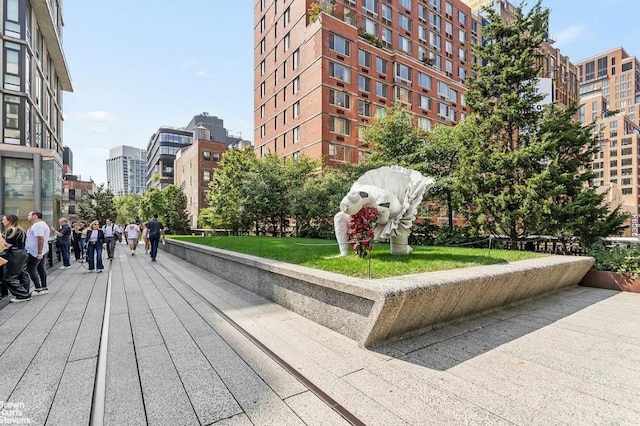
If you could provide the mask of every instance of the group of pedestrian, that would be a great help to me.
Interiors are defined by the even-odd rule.
[[[58,227],[49,226],[43,221],[41,211],[33,210],[27,216],[30,226],[26,232],[20,225],[18,216],[11,214],[2,216],[2,233],[0,237],[0,265],[2,269],[0,284],[0,300],[12,294],[10,302],[16,303],[30,300],[34,296],[48,294],[46,265],[45,260],[49,250],[48,240],[52,232],[56,239],[56,247],[62,259],[61,270],[70,268],[71,249],[77,262],[87,263],[89,272],[103,272],[104,266],[102,259],[103,247],[106,248],[108,258],[113,260],[117,241],[122,241],[123,236],[134,256],[141,237],[145,239],[145,252],[150,254],[152,262],[156,261],[157,251],[160,240],[164,235],[164,226],[158,219],[157,214],[147,223],[140,227],[134,219],[123,229],[108,218],[102,228],[96,219],[90,223],[84,221],[71,223],[65,218],[59,219]],[[31,291],[31,281],[35,286]]]
[[[0,250],[6,262],[3,267],[0,298],[8,297],[9,292],[15,297],[9,301],[14,303],[28,301],[34,296],[42,295],[48,293],[46,272],[44,259],[49,250],[48,239],[50,234],[48,225],[42,220],[42,212],[34,210],[28,214],[27,219],[31,225],[26,232],[20,227],[18,216],[11,214],[2,216],[3,231],[0,240]],[[31,292],[31,280],[34,284],[34,290]]]

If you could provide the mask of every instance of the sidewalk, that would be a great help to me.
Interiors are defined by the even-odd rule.
[[[115,258],[102,274],[88,273],[81,264],[73,263],[71,269],[51,273],[49,280],[50,293],[21,304],[9,304],[0,310],[0,400],[6,407],[1,420],[43,425],[89,425],[93,408],[94,420],[113,425],[337,425],[349,424],[318,396],[223,318],[227,316],[255,338],[365,425],[471,425],[640,424],[640,295],[579,287],[443,327],[423,335],[383,345],[372,351],[359,348],[355,342],[161,251],[153,264],[142,248],[132,257],[124,244],[118,244]],[[99,358],[104,313],[108,312],[108,342]],[[99,365],[105,365],[103,387]]]

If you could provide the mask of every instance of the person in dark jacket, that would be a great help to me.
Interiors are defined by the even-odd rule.
[[[4,227],[3,240],[3,245],[5,248],[7,262],[4,266],[2,279],[9,291],[16,297],[9,302],[21,302],[31,300],[31,295],[29,289],[24,287],[30,285],[27,276],[26,268],[27,256],[25,249],[26,233],[19,225],[19,218],[14,214],[2,216],[2,223]]]
[[[86,249],[89,273],[95,269],[99,274],[104,268],[102,258],[102,254],[103,246],[106,242],[104,233],[100,228],[99,222],[96,220],[91,223],[90,228],[86,234]]]
[[[51,231],[56,235],[56,246],[61,256],[63,262],[63,266],[58,269],[66,269],[70,268],[70,255],[71,237],[72,231],[68,221],[66,218],[59,218],[59,228],[51,227]]]

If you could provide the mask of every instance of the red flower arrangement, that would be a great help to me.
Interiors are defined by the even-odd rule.
[[[347,233],[349,240],[349,245],[355,250],[359,257],[363,258],[371,251],[374,234],[373,230],[371,228],[377,219],[378,213],[377,209],[373,207],[364,207],[358,212],[351,216]]]

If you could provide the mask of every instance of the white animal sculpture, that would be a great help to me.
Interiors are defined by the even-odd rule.
[[[436,183],[431,177],[426,177],[416,171],[397,166],[385,166],[366,172],[356,181],[341,202],[340,211],[334,217],[335,234],[340,248],[340,256],[346,256],[349,252],[348,236],[347,232],[351,216],[367,206],[375,207],[378,211],[378,215],[374,229],[374,239],[382,239],[389,238],[391,254],[408,254],[412,250],[408,243],[408,238],[413,222],[416,217],[419,205],[426,190]]]

